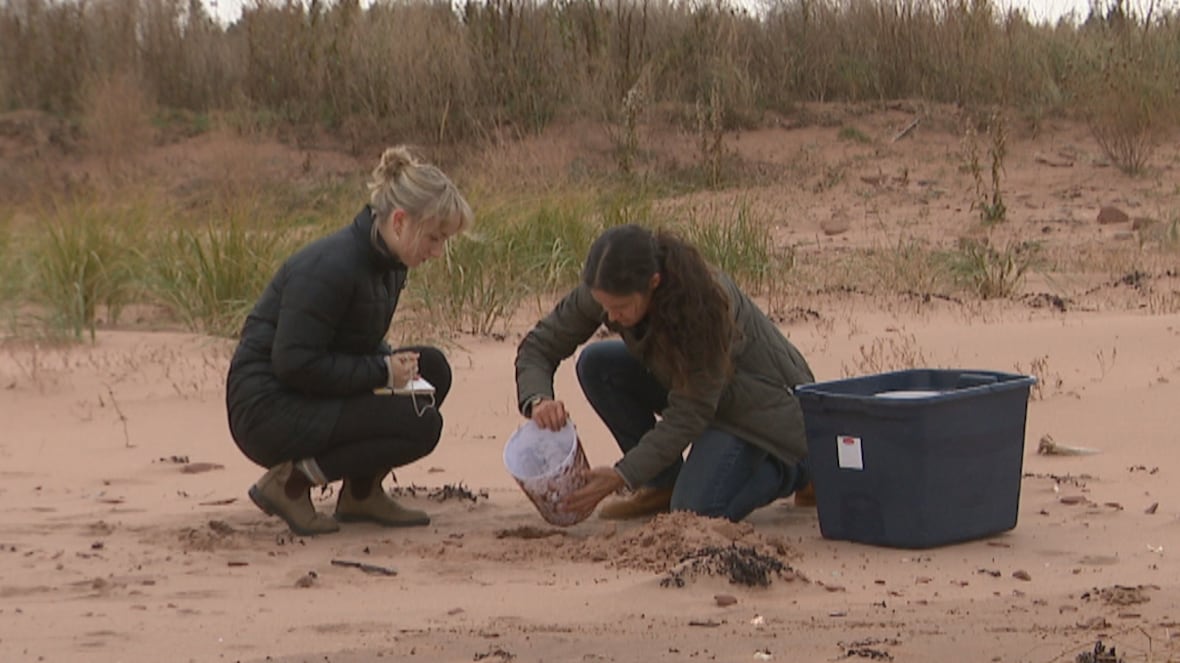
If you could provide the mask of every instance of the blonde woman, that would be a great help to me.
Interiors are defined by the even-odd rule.
[[[391,527],[425,525],[431,521],[426,513],[401,506],[381,487],[385,475],[430,453],[439,441],[443,423],[439,410],[451,385],[451,368],[438,348],[419,346],[391,349],[385,339],[409,270],[441,255],[447,240],[471,227],[473,211],[449,178],[435,166],[420,162],[403,146],[386,149],[372,175],[370,201],[348,226],[299,250],[280,267],[246,320],[227,376],[227,403],[230,432],[243,454],[268,471],[249,489],[249,496],[266,514],[280,516],[295,534],[308,536],[338,531],[340,521],[368,521]],[[333,517],[317,511],[311,501],[310,488],[343,479]],[[419,376],[434,386],[434,396],[386,394]]]

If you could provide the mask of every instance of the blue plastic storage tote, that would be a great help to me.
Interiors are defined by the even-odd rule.
[[[824,537],[900,548],[924,548],[972,539],[1012,529],[1017,521],[1028,398],[1035,377],[981,370],[915,369],[798,386],[796,392],[803,410],[809,445],[809,465],[814,481],[820,529]]]

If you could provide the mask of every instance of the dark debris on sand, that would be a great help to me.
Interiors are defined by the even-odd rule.
[[[510,652],[499,647],[494,647],[486,652],[476,653],[473,658],[473,661],[495,660],[501,663],[514,660],[516,656]]]
[[[732,584],[766,587],[770,585],[774,577],[793,577],[794,571],[779,559],[758,552],[752,547],[741,547],[734,543],[727,547],[709,546],[690,554],[683,558],[677,568],[670,570],[660,582],[662,587],[683,587],[689,577],[701,575],[726,576]]]
[[[414,484],[407,486],[396,486],[389,493],[395,497],[410,497],[415,498],[423,495],[429,499],[441,502],[454,499],[476,502],[480,499],[488,499],[488,490],[482,490],[474,493],[461,482],[457,484],[448,484],[441,487],[431,488]]]
[[[1076,663],[1123,663],[1124,659],[1117,655],[1115,648],[1111,647],[1109,651],[1100,639],[1095,644],[1092,650],[1080,653],[1075,659]]]
[[[894,661],[893,655],[883,647],[892,646],[897,646],[901,644],[899,640],[891,638],[867,638],[846,644],[842,642],[837,645],[844,651],[839,659],[858,658],[885,661]]]
[[[498,539],[513,538],[529,540],[547,538],[553,536],[566,536],[568,532],[552,528],[541,528],[528,525],[524,525],[513,528],[496,530],[494,535]]]

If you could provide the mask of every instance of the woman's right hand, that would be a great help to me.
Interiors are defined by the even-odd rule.
[[[402,387],[418,376],[418,367],[419,353],[411,351],[402,351],[389,356],[389,386],[395,388]]]
[[[534,423],[541,428],[556,431],[561,430],[567,423],[568,416],[562,400],[544,399],[535,404],[532,409],[531,418]]]

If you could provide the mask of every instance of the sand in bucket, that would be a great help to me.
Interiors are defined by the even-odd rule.
[[[588,517],[594,508],[581,512],[567,512],[559,509],[560,501],[586,484],[584,473],[589,466],[572,421],[568,421],[565,427],[558,431],[542,429],[530,420],[520,426],[508,441],[504,450],[504,462],[506,467],[546,521],[557,526],[571,526]]]

